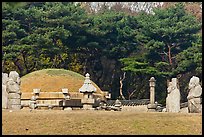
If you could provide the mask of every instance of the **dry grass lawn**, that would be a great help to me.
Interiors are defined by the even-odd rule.
[[[136,135],[143,134],[148,135],[152,134],[181,135],[190,135],[195,134],[202,135],[202,114],[195,114],[173,113],[165,113],[159,112],[155,113],[151,112],[142,113],[134,112],[112,111],[98,111],[76,110],[71,111],[55,110],[37,110],[30,112],[29,110],[25,110],[9,112],[8,110],[3,110],[2,115],[2,134],[5,135],[11,134],[14,135],[18,134],[49,135],[83,135],[87,134],[94,135],[124,135],[122,134],[129,135],[135,134]]]

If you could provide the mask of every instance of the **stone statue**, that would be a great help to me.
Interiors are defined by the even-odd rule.
[[[201,106],[201,100],[202,88],[200,84],[199,83],[199,78],[194,76],[190,79],[189,86],[189,93],[187,97],[188,101],[188,109],[189,113],[200,113],[202,111]]]
[[[11,78],[10,77],[7,83],[7,89],[9,92],[10,93],[20,93],[20,89],[18,84],[15,82],[13,82],[15,81]]]
[[[167,94],[166,103],[166,111],[169,112],[180,112],[180,92],[177,86],[177,80],[176,78],[172,78],[172,79],[171,83],[170,81],[167,89],[168,96]]]
[[[8,107],[8,93],[7,89],[8,75],[7,73],[2,73],[2,109],[7,109]]]
[[[9,78],[13,79],[14,81],[15,82],[20,85],[20,81],[21,83],[19,75],[16,71],[11,71],[9,74]]]
[[[9,74],[9,80],[8,80],[6,88],[8,92],[8,107],[9,109],[13,109],[17,110],[21,109],[21,99],[20,84],[20,79],[19,74],[15,71],[11,71]]]

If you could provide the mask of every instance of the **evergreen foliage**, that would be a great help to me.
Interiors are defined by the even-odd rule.
[[[12,2],[14,3],[4,2],[2,6],[2,56],[3,72],[8,72],[15,69],[22,76],[36,70],[40,70],[46,68],[62,68],[71,70],[79,73],[83,75],[88,72],[92,75],[93,81],[99,85],[102,90],[107,90],[112,93],[113,100],[119,97],[119,79],[123,72],[127,72],[126,79],[124,79],[123,93],[128,100],[130,94],[133,98],[149,98],[149,85],[148,81],[151,76],[155,76],[158,82],[157,93],[157,100],[164,103],[166,87],[166,80],[173,77],[177,77],[189,73],[192,75],[196,75],[202,78],[202,42],[201,40],[202,34],[198,33],[201,29],[201,23],[192,15],[186,12],[183,3],[179,3],[168,8],[164,9],[155,9],[153,14],[141,13],[134,15],[105,8],[99,12],[90,14],[79,4],[75,4],[71,2]],[[131,95],[131,92],[136,90],[135,94]]]

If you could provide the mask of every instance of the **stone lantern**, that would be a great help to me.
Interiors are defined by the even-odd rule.
[[[150,104],[147,105],[148,110],[149,112],[153,112],[156,111],[157,104],[155,104],[155,83],[156,81],[154,77],[151,77],[149,81],[150,83],[149,82],[150,88]]]
[[[94,109],[93,108],[94,100],[93,96],[93,92],[96,92],[96,88],[92,85],[90,78],[90,75],[88,73],[84,76],[86,76],[85,79],[83,86],[79,89],[79,92],[83,93],[83,99],[82,97],[81,102],[83,105],[83,109],[90,110]]]

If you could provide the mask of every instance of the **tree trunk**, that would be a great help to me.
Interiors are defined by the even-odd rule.
[[[171,46],[168,46],[168,52],[169,64],[172,65],[171,50]]]
[[[123,84],[123,82],[125,78],[126,72],[123,73],[123,77],[124,78],[120,77],[120,96],[121,96],[124,101],[125,99],[125,98],[122,92]]]

